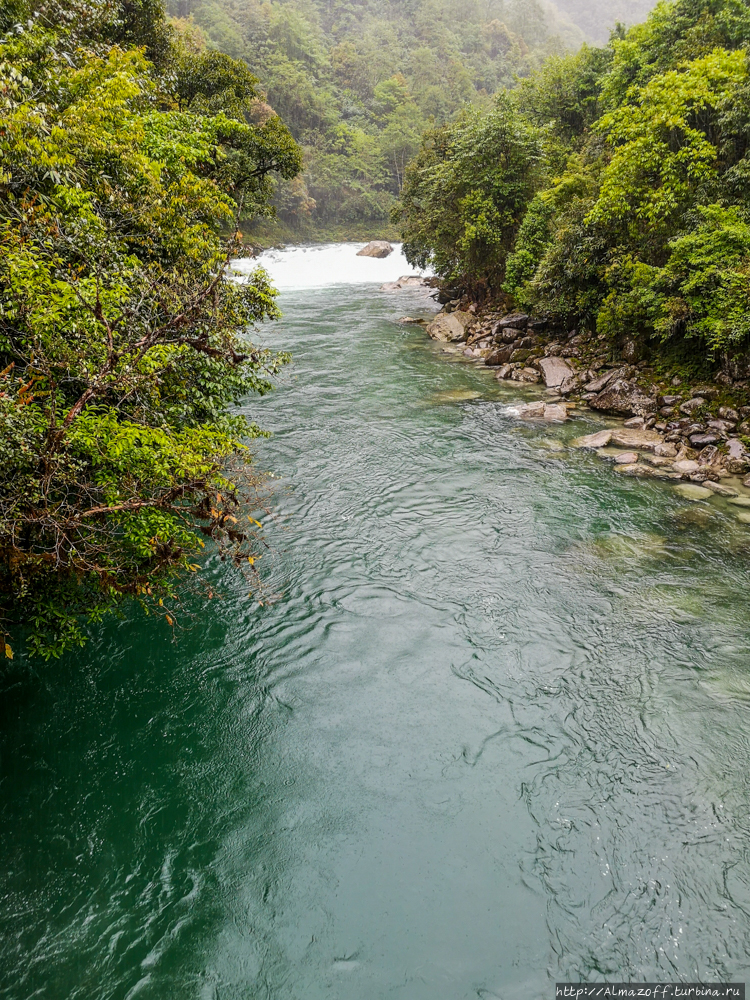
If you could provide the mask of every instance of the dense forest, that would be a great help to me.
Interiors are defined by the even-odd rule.
[[[583,47],[578,53],[554,57],[516,89],[497,98],[490,108],[467,111],[456,121],[427,132],[419,154],[407,170],[400,216],[408,256],[415,265],[433,264],[444,277],[481,297],[507,295],[514,304],[541,312],[567,329],[575,325],[607,337],[615,350],[627,340],[648,343],[662,355],[717,359],[724,353],[745,350],[750,339],[750,83],[748,72],[750,9],[744,0],[676,0],[659,4],[644,23],[616,34],[606,48]]]
[[[256,0],[170,0],[169,8],[181,29],[199,44],[215,48],[245,61],[261,80],[270,106],[282,117],[304,150],[305,172],[293,181],[280,180],[274,201],[281,221],[293,235],[318,235],[337,226],[367,234],[386,228],[392,207],[402,185],[405,166],[417,151],[424,129],[450,121],[467,105],[486,105],[492,96],[531,74],[548,55],[578,48],[586,36],[606,38],[616,18],[591,0],[578,0],[568,18],[559,5],[531,0],[409,0],[403,2],[320,0],[287,3]],[[648,9],[648,0],[637,7]]]
[[[8,636],[26,633],[31,652],[48,657],[83,642],[85,625],[133,600],[173,624],[169,608],[176,581],[195,572],[207,538],[223,557],[252,572],[254,522],[248,519],[257,486],[248,463],[247,438],[260,431],[228,407],[252,392],[267,392],[272,376],[287,359],[256,348],[250,340],[254,323],[277,314],[273,290],[261,270],[243,284],[232,281],[228,263],[240,250],[236,229],[240,213],[261,211],[270,194],[269,175],[293,177],[301,166],[300,150],[279,117],[268,112],[246,65],[214,51],[195,52],[169,27],[157,0],[20,2],[14,9],[3,8],[0,45],[0,437],[0,623],[7,657],[14,655]]]

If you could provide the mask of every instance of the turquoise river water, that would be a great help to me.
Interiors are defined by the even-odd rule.
[[[282,290],[283,321],[261,332],[264,343],[293,351],[295,361],[276,392],[247,408],[275,437],[258,445],[258,463],[278,475],[275,519],[267,518],[266,589],[278,598],[261,609],[219,563],[208,572],[226,583],[226,597],[196,606],[194,621],[173,639],[164,625],[135,616],[100,629],[87,649],[51,665],[8,664],[1,678],[0,997],[4,1000],[383,1000],[531,1000],[554,997],[554,980],[744,980],[750,968],[750,531],[723,500],[689,503],[669,483],[623,480],[595,458],[566,448],[566,441],[601,425],[584,417],[554,428],[518,423],[508,405],[540,391],[498,384],[489,371],[440,350],[419,328],[397,325],[398,316],[428,309],[416,292],[382,293],[378,285],[407,269],[402,259],[356,260],[351,246],[275,252],[268,260]]]

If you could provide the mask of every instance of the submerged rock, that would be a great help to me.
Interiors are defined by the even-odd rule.
[[[609,444],[612,437],[612,430],[603,430],[593,434],[587,435],[573,440],[572,445],[577,448],[594,449],[605,447]]]
[[[732,497],[738,497],[738,490],[720,483],[709,480],[705,480],[705,486],[717,495],[729,498]]]
[[[390,255],[393,251],[392,245],[387,241],[372,241],[363,248],[357,252],[357,256],[361,256],[377,258],[384,258]]]
[[[736,506],[743,507],[750,507],[750,497],[738,496],[735,497],[729,500],[730,503]]]
[[[711,490],[705,487],[692,484],[686,483],[675,486],[676,491],[684,498],[696,501],[710,498],[712,494]]]

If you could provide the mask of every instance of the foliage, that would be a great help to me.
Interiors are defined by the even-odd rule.
[[[197,570],[205,538],[212,538],[236,564],[253,565],[252,526],[239,520],[258,483],[248,468],[247,437],[261,432],[226,409],[250,392],[266,392],[286,357],[253,347],[248,333],[254,323],[277,315],[274,292],[262,270],[243,283],[231,279],[230,260],[238,251],[238,234],[224,240],[243,204],[262,210],[271,170],[291,179],[301,167],[300,151],[276,115],[254,124],[245,112],[257,92],[245,67],[225,57],[196,58],[177,44],[170,63],[177,71],[161,75],[140,49],[109,44],[107,32],[90,44],[91,21],[65,21],[63,31],[45,26],[50,8],[41,7],[30,22],[0,39],[0,100],[3,105],[0,158],[0,600],[5,631],[26,627],[31,651],[47,658],[85,640],[85,625],[132,598],[172,619],[164,607],[181,577]]]
[[[417,231],[422,260],[431,259],[445,277],[468,285],[480,279],[501,286],[522,305],[546,312],[555,323],[581,326],[608,335],[614,347],[632,336],[651,340],[655,351],[673,351],[684,341],[699,355],[750,346],[750,242],[750,81],[748,71],[750,10],[744,0],[674,0],[660,3],[644,24],[615,32],[604,50],[584,48],[575,56],[553,57],[508,98],[508,126],[539,130],[542,157],[535,161],[535,181],[520,198],[503,193],[492,205],[500,218],[504,209],[524,215],[504,258],[497,255],[490,231],[474,258],[451,257],[440,248],[463,245],[465,223],[455,211],[429,211],[446,188],[444,175],[432,167],[435,139],[427,137],[407,183],[402,201],[402,229],[409,240]],[[508,165],[498,158],[493,165],[467,163],[461,179],[465,189],[500,187],[508,178]],[[485,111],[474,126],[476,136],[495,112]],[[490,219],[496,242],[508,234]]]
[[[244,59],[252,73],[261,78],[268,103],[280,114],[304,149],[304,175],[293,182],[278,182],[274,204],[285,227],[297,227],[302,233],[369,220],[373,228],[383,229],[403,184],[407,165],[418,152],[423,131],[441,126],[460,116],[468,105],[486,106],[491,96],[515,85],[518,78],[526,78],[548,53],[579,45],[583,35],[569,22],[535,0],[414,0],[382,4],[377,0],[269,0],[170,0],[170,12],[179,17],[179,29],[194,36],[198,28],[208,46]]]
[[[427,134],[420,154],[408,168],[401,203],[405,255],[410,262],[421,267],[432,265],[448,279],[474,275],[491,285],[496,285],[503,272],[507,253],[511,249],[527,204],[542,180],[539,165],[542,142],[541,132],[516,113],[507,98],[498,98],[490,112],[471,111],[464,114],[458,121]]]

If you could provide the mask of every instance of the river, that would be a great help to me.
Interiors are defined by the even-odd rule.
[[[723,501],[689,503],[668,483],[627,481],[565,442],[600,425],[582,418],[554,428],[518,423],[508,405],[539,390],[497,383],[490,372],[449,354],[397,317],[426,309],[416,292],[382,293],[379,284],[408,270],[401,259],[358,260],[346,246],[275,252],[267,259],[281,290],[282,322],[263,331],[263,342],[295,355],[276,392],[248,402],[248,412],[275,435],[257,446],[258,463],[278,476],[275,518],[266,518],[265,593],[276,596],[262,607],[217,563],[207,569],[226,595],[197,607],[194,622],[176,633],[134,614],[99,629],[87,649],[46,666],[8,665],[2,677],[0,997],[9,1000],[267,1000],[523,1000],[552,997],[554,980],[741,980],[750,972],[750,616],[750,532]]]

